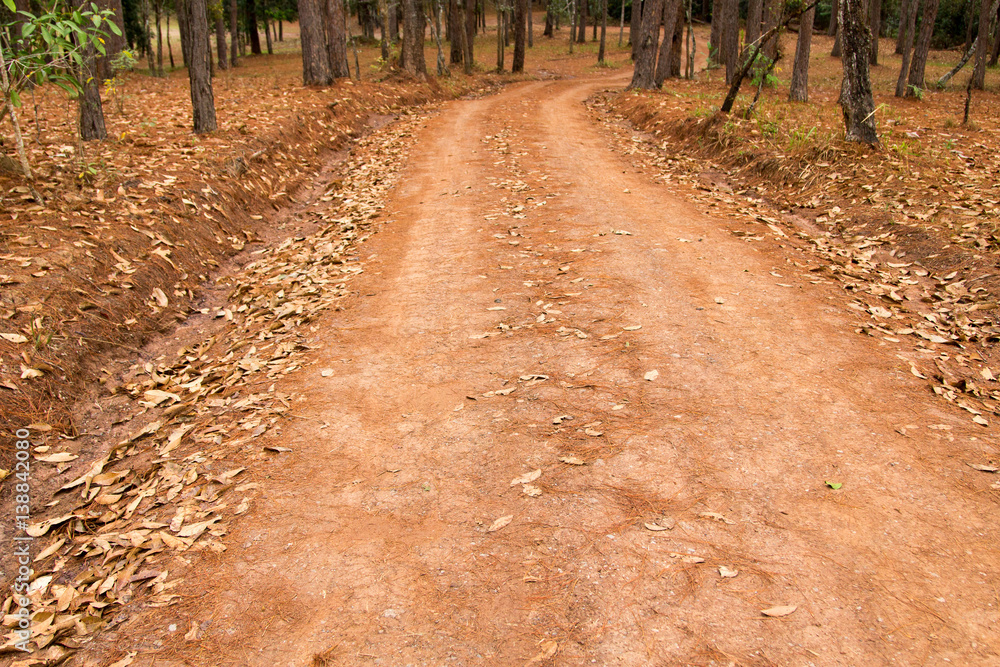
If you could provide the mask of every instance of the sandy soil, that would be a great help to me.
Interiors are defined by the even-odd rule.
[[[787,263],[783,248],[745,244],[673,188],[659,184],[615,150],[607,129],[593,122],[582,101],[601,88],[626,83],[621,75],[516,84],[497,96],[448,103],[423,122],[381,232],[360,248],[366,271],[354,284],[360,295],[316,322],[312,367],[277,388],[300,398],[278,444],[293,450],[268,467],[260,499],[230,529],[227,552],[202,556],[178,607],[148,610],[116,630],[115,645],[140,651],[134,665],[619,665],[718,664],[763,665],[999,664],[997,570],[991,476],[967,467],[990,445],[961,414],[934,398],[891,351],[854,332],[844,293]],[[796,607],[785,616],[765,616],[773,607]],[[182,637],[194,623],[201,631],[196,642]]]

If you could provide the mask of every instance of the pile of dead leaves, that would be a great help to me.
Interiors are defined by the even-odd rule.
[[[135,421],[148,421],[59,490],[80,495],[74,508],[28,526],[27,534],[50,541],[34,559],[35,574],[28,593],[32,603],[31,643],[37,651],[26,665],[54,665],[87,641],[94,631],[116,624],[122,607],[135,599],[149,606],[170,605],[180,595],[175,556],[204,550],[223,551],[227,522],[249,509],[257,483],[244,481],[254,460],[285,449],[262,446],[260,438],[290,416],[292,398],[274,388],[277,380],[303,367],[304,326],[349,294],[348,283],[363,270],[350,252],[371,233],[387,190],[392,187],[417,117],[410,116],[360,141],[343,179],[331,188],[310,212],[324,222],[319,231],[264,250],[238,276],[227,306],[201,315],[225,320],[225,327],[215,335],[180,350],[171,362],[143,365],[119,390],[135,400]],[[6,628],[17,626],[13,595],[0,603]],[[43,459],[65,464],[76,455],[35,452]],[[14,651],[14,633],[0,651]]]

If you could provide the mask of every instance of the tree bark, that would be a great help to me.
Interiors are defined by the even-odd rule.
[[[270,21],[266,14],[263,21],[264,27],[265,39],[266,43],[266,47],[268,55],[273,55],[273,43],[272,39]]]
[[[870,57],[868,53],[871,41],[868,27],[864,19],[864,9],[863,0],[840,0],[839,19],[843,43],[843,65],[844,77],[842,83],[840,98],[845,125],[847,140],[874,145],[879,143],[874,115],[875,109],[870,77]]]
[[[463,44],[464,50],[464,72],[472,75],[475,64],[474,55],[474,40],[476,32],[476,12],[477,0],[465,0],[464,14],[466,23],[465,24],[466,36]]]
[[[991,17],[997,12],[991,10],[992,3],[988,0],[981,0],[978,33],[978,44],[975,54],[975,63],[972,78],[973,89],[984,90],[986,65],[991,45],[990,32]]]
[[[422,78],[426,76],[426,64],[424,50],[425,18],[420,0],[403,0],[403,30],[402,49],[404,53],[404,68],[411,76]]]
[[[229,14],[230,50],[230,65],[235,68],[237,66],[238,58],[239,41],[238,36],[239,32],[238,27],[238,5],[237,0],[230,0],[229,9]]]
[[[670,68],[669,71],[669,77],[677,77],[681,76],[682,68],[682,56],[684,37],[685,15],[685,4],[684,0],[680,0],[677,4],[674,25],[674,32],[671,38],[671,48],[669,64]]]
[[[759,39],[761,34],[761,28],[763,12],[763,0],[749,0],[745,34],[744,58]]]
[[[664,0],[662,20],[664,27],[664,36],[659,48],[654,81],[657,88],[661,87],[664,81],[673,75],[671,64],[673,56],[673,40],[676,24],[678,20],[678,9],[682,4],[682,0]]]
[[[646,0],[641,25],[640,41],[634,68],[633,77],[628,89],[656,89],[655,62],[659,40],[659,29],[662,16],[664,0]]]
[[[313,85],[322,86],[329,85],[332,81],[332,74],[330,70],[330,61],[326,46],[322,18],[318,4],[319,0],[298,0],[298,7],[303,65],[303,81],[305,86]]]
[[[554,35],[554,25],[552,7],[553,0],[547,0],[545,7],[546,11],[545,18],[545,22],[543,32],[543,36],[552,38]]]
[[[907,93],[907,83],[914,39],[916,20],[919,10],[918,4],[921,0],[912,0],[911,4],[911,8],[907,16],[907,21],[904,27],[905,31],[902,42],[902,63],[895,90],[895,97],[905,97]]]
[[[215,31],[218,65],[220,70],[228,69],[227,54],[227,50],[224,21],[221,12],[215,18]]]
[[[872,35],[872,43],[870,53],[870,65],[878,65],[879,45],[879,38],[881,30],[881,22],[882,0],[871,0],[871,5],[869,9],[869,13],[870,27]]]
[[[171,70],[175,69],[175,65],[170,36],[170,13],[166,11],[164,16],[167,51]]]
[[[738,66],[739,50],[739,0],[715,0],[721,4],[722,21],[721,40],[721,62],[726,66],[726,83],[730,84]]]
[[[156,31],[156,48],[157,76],[164,76],[163,45],[163,37],[161,23],[162,0],[158,0],[153,3]]]
[[[607,0],[600,0],[601,14],[601,23],[600,38],[598,58],[598,63],[604,63],[605,59],[606,42],[607,20],[608,9],[607,4]]]
[[[79,98],[79,129],[81,138],[85,141],[102,140],[107,138],[107,134],[96,72],[96,61],[91,48],[85,57],[81,79],[83,90]]]
[[[711,11],[711,26],[709,42],[709,65],[718,65],[722,63],[721,52],[721,46],[723,25],[722,10],[722,0],[713,0]]]
[[[586,39],[586,21],[588,14],[588,0],[577,0],[577,10],[578,14],[577,19],[577,43],[585,43]]]
[[[461,0],[449,0],[448,27],[448,32],[450,36],[450,55],[449,62],[452,64],[461,64],[463,61],[463,49],[461,36],[464,31],[464,26],[462,20],[462,14],[459,9],[459,4]]]
[[[629,41],[631,49],[631,57],[634,63],[637,57],[640,41],[640,35],[642,28],[642,19],[643,7],[645,3],[644,0],[633,0],[632,9],[630,16],[629,29]]]
[[[177,19],[181,44],[182,64],[186,67],[190,67],[191,57],[190,52],[191,38],[190,34],[189,9],[189,4],[190,0],[174,0],[175,8],[177,15]]]
[[[245,0],[247,24],[251,54],[258,55],[262,53],[258,28],[258,20],[255,0]]]
[[[189,80],[194,116],[194,133],[199,134],[211,132],[217,130],[217,124],[209,62],[210,58],[208,22],[206,0],[187,0],[186,4],[190,43]]]
[[[527,7],[527,44],[528,48],[533,48],[533,0],[528,0]]]
[[[763,10],[763,25],[762,29],[766,32],[777,24],[783,7],[783,0],[765,0]],[[761,51],[765,56],[772,61],[776,60],[777,56],[778,44],[780,36],[768,42]]]
[[[939,0],[924,0],[924,6],[919,35],[909,69],[906,94],[911,95],[915,94],[915,89],[925,89],[925,70],[936,19],[939,7]]]
[[[515,0],[514,5],[514,49],[511,72],[524,72],[524,66],[526,43],[526,23],[528,8],[528,0]]]
[[[350,78],[350,70],[347,59],[346,29],[345,14],[343,0],[324,0],[324,22],[328,55],[331,75],[334,79],[341,78]]]
[[[909,25],[911,14],[916,13],[916,8],[919,0],[901,0],[899,19],[899,26],[894,53],[901,56],[906,38],[906,31],[905,27]]]
[[[839,25],[839,0],[833,0],[831,8],[831,14],[830,21],[827,28],[826,34],[829,36],[836,36]]]
[[[815,8],[811,8],[803,14],[800,20],[799,29],[789,95],[789,101],[808,102],[808,78],[812,31],[815,17]]]

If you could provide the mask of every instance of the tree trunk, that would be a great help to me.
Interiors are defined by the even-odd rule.
[[[655,62],[659,40],[659,29],[662,17],[664,0],[646,0],[641,25],[641,30],[639,38],[639,46],[635,63],[633,77],[628,89],[657,89],[655,66]]]
[[[177,15],[177,20],[181,44],[182,65],[186,67],[190,67],[190,49],[191,39],[189,29],[189,15],[188,4],[191,0],[174,0],[175,8]]]
[[[245,0],[246,4],[246,15],[251,54],[258,55],[262,53],[258,28],[258,20],[255,0]]]
[[[543,36],[552,38],[554,35],[554,27],[552,5],[553,0],[546,0],[546,6],[545,23],[543,31]]]
[[[98,80],[95,75],[96,61],[92,47],[86,50],[80,79],[83,87],[82,93],[79,98],[79,129],[81,138],[85,141],[100,140],[107,138],[107,134],[99,89]]]
[[[227,54],[227,50],[224,21],[221,12],[215,18],[215,30],[217,54],[219,69],[222,70],[228,69]]]
[[[775,26],[779,20],[779,15],[782,11],[783,5],[783,0],[765,0],[763,11],[763,29],[765,32]],[[772,61],[776,60],[777,56],[778,44],[780,37],[774,39],[769,41],[762,51],[767,58]]]
[[[919,0],[901,0],[899,19],[899,26],[894,53],[900,56],[903,52],[903,48],[906,38],[906,31],[905,27],[909,25],[911,14],[915,13]]]
[[[939,7],[939,0],[925,0],[920,30],[909,71],[908,78],[907,95],[913,95],[916,89],[923,89],[925,85],[925,70],[936,19]]]
[[[474,53],[474,39],[476,32],[476,15],[477,0],[465,0],[465,5],[464,10],[466,34],[464,44],[464,70],[466,74],[472,74],[475,66]]]
[[[871,5],[869,11],[870,28],[872,35],[872,43],[870,53],[870,65],[878,65],[879,45],[879,38],[881,30],[881,22],[882,0],[871,0]]]
[[[721,4],[720,10],[722,15],[721,20],[722,24],[720,49],[721,53],[721,61],[726,67],[726,83],[730,84],[738,66],[739,50],[739,0],[715,0]]]
[[[404,68],[411,76],[422,78],[426,77],[426,65],[424,49],[425,20],[421,0],[403,0],[403,30],[402,49],[404,53]]]
[[[528,8],[528,0],[515,0],[514,5],[514,49],[511,72],[524,72],[524,66],[526,43],[526,23]]]
[[[607,4],[607,0],[601,0],[601,23],[600,38],[598,60],[599,63],[604,63],[605,59],[606,42],[607,20],[608,9]]]
[[[625,0],[621,0],[620,15],[620,29],[618,41],[618,47],[621,48],[623,44],[624,26],[625,4],[626,4]]]
[[[867,25],[864,19],[864,0],[840,0],[839,19],[843,43],[843,66],[844,76],[841,89],[840,102],[843,112],[847,140],[874,145],[879,143],[874,115],[875,109],[869,70],[870,57],[868,53],[871,39]]]
[[[238,36],[239,32],[238,27],[238,7],[237,0],[230,0],[229,9],[230,53],[230,65],[235,68],[237,66],[239,42]]]
[[[981,0],[978,33],[978,45],[975,54],[975,63],[972,78],[973,89],[984,90],[986,66],[991,45],[990,32],[991,19],[995,11],[991,11],[992,3],[988,0]]]
[[[527,44],[528,48],[533,48],[533,0],[528,0],[527,7]]]
[[[815,8],[811,8],[803,14],[800,20],[798,37],[789,94],[789,101],[808,102],[808,77],[812,32],[815,15]]]
[[[502,7],[499,2],[497,5],[497,31],[496,72],[504,72],[504,49],[503,24],[504,20]]]
[[[206,0],[185,0],[185,22],[188,27],[188,34],[190,46],[189,76],[190,90],[194,114],[194,133],[199,134],[211,132],[217,130],[217,125],[209,63],[210,59],[208,22]]]
[[[270,26],[270,21],[266,15],[263,22],[264,24],[264,28],[266,43],[266,47],[268,55],[273,55],[273,45]]]
[[[277,22],[278,30],[278,40],[279,42],[283,42],[283,22],[280,18]]]
[[[749,0],[745,34],[745,44],[743,52],[744,59],[752,48],[760,38],[763,13],[763,0]]]
[[[632,8],[629,25],[629,41],[631,49],[631,57],[634,63],[638,55],[639,45],[641,41],[640,36],[642,28],[642,15],[644,4],[644,0],[633,0]]]
[[[829,24],[826,33],[829,36],[836,36],[839,25],[839,0],[832,0],[831,15]]]
[[[167,51],[171,70],[175,69],[175,65],[170,36],[170,16],[169,12],[165,12],[164,18],[165,20],[165,28]]]
[[[842,55],[842,28],[838,25],[834,43],[831,52],[831,57],[840,58]]]
[[[914,39],[916,20],[919,10],[918,4],[920,0],[913,0],[911,3],[911,8],[907,16],[907,21],[905,26],[901,26],[905,31],[902,43],[902,63],[895,90],[895,97],[905,97],[907,93],[907,82]]]
[[[683,43],[684,37],[685,11],[684,0],[679,0],[676,5],[676,13],[674,23],[674,32],[671,39],[671,49],[669,63],[669,77],[681,77]]]
[[[654,81],[657,88],[661,87],[664,81],[673,75],[671,66],[673,55],[673,38],[678,17],[678,7],[682,5],[682,0],[664,0],[662,19],[664,27],[664,36],[659,48]]]
[[[313,85],[322,86],[329,85],[332,81],[332,75],[330,69],[330,59],[327,51],[322,19],[319,7],[317,3],[322,0],[298,0],[298,8],[303,64],[303,81],[305,86]]]
[[[722,33],[723,28],[722,5],[724,0],[713,0],[711,11],[711,26],[709,42],[709,65],[718,65],[722,63],[721,51]]]
[[[463,48],[461,36],[464,32],[464,26],[462,20],[462,14],[459,8],[459,4],[462,0],[449,0],[448,27],[448,32],[450,36],[450,55],[449,62],[452,64],[461,64],[463,61]]]
[[[586,21],[588,13],[588,0],[577,0],[577,37],[576,41],[579,43],[585,43],[586,39]]]
[[[328,55],[331,75],[334,79],[341,78],[350,78],[350,70],[347,59],[346,28],[345,14],[343,0],[322,0],[324,4],[324,22]]]
[[[993,31],[994,37],[994,42],[991,56],[988,65],[991,67],[996,66],[1000,57],[1000,35]],[[992,21],[996,22],[1000,19],[1000,15],[994,12]]]
[[[161,25],[162,0],[157,0],[153,5],[156,29],[157,72],[158,76],[164,76],[163,62],[163,37]]]

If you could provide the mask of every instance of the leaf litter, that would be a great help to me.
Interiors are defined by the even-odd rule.
[[[178,351],[175,360],[137,367],[134,379],[116,390],[134,400],[137,409],[160,411],[159,418],[139,428],[59,490],[78,495],[72,510],[25,526],[28,535],[52,538],[38,555],[29,596],[32,609],[31,646],[53,657],[37,664],[57,663],[87,642],[95,631],[114,625],[121,607],[138,598],[148,607],[175,605],[184,588],[172,555],[205,551],[223,552],[228,520],[249,510],[254,483],[238,483],[248,470],[241,465],[219,473],[212,472],[231,458],[252,459],[262,454],[253,440],[289,417],[292,398],[274,388],[274,383],[303,367],[306,348],[301,328],[350,294],[348,283],[364,269],[349,253],[372,233],[386,193],[393,185],[419,116],[407,116],[362,139],[344,169],[345,177],[331,187],[313,212],[323,223],[316,233],[290,238],[277,246],[258,251],[255,260],[244,267],[228,300],[226,329]],[[14,596],[9,594],[0,603],[5,627],[13,628],[18,621]],[[67,462],[77,455],[61,452],[38,457],[49,462]],[[10,651],[18,638],[12,631],[0,651]],[[268,445],[265,449],[289,453],[289,448]],[[200,636],[193,626],[188,638]]]

